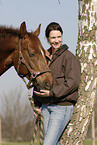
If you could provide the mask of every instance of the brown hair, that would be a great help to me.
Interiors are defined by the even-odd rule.
[[[60,34],[63,34],[63,31],[61,27],[58,23],[55,22],[51,22],[47,27],[45,31],[45,35],[47,39],[49,36],[50,31],[54,30],[58,30],[62,33]]]

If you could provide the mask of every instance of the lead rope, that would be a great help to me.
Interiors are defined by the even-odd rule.
[[[29,90],[28,89],[28,94],[29,100],[33,110],[37,115],[38,113],[39,119],[36,119],[35,123],[34,132],[32,136],[32,139],[30,145],[33,145],[34,142],[36,137],[36,133],[37,133],[39,127],[39,141],[40,145],[43,145],[44,138],[44,134],[43,121],[43,116],[41,112],[37,111],[35,107],[33,98],[32,97],[31,90],[32,88],[29,89],[30,83],[32,82],[29,81],[28,85],[26,81],[24,78],[22,78],[24,82],[26,85],[26,86]]]
[[[44,138],[44,134],[43,123],[43,117],[42,113],[36,110],[33,99],[31,95],[31,91],[29,89],[28,92],[29,100],[30,102],[34,112],[37,114],[38,114],[39,118],[37,119],[36,119],[35,123],[34,132],[32,136],[32,139],[30,145],[33,145],[34,142],[36,137],[36,133],[37,133],[39,127],[39,141],[40,145],[43,145]]]

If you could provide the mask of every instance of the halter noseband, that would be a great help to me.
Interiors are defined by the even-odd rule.
[[[17,72],[20,77],[22,78],[26,77],[24,75],[20,74],[20,66],[21,64],[25,65],[28,71],[28,73],[29,71],[31,75],[30,76],[30,80],[27,87],[29,88],[31,83],[32,82],[35,86],[37,82],[36,83],[36,78],[39,77],[39,76],[44,74],[45,73],[50,72],[51,74],[51,71],[49,70],[42,71],[37,73],[34,72],[32,68],[31,70],[31,68],[27,62],[25,60],[22,54],[22,49],[21,40],[22,40],[20,37],[19,42],[19,57],[18,61]]]

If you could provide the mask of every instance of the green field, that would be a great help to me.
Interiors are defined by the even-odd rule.
[[[84,145],[92,145],[92,140],[86,140],[84,143]],[[95,144],[96,145],[97,145],[97,138]]]
[[[30,145],[30,142],[17,142],[19,143],[13,142],[3,142],[2,145]],[[40,143],[36,142],[32,145],[40,145],[38,144]]]
[[[17,142],[19,143],[13,142],[3,142],[2,145],[30,145],[30,143],[28,142]],[[84,145],[92,145],[92,140],[86,140],[84,143]],[[40,143],[36,142],[32,145],[40,145],[38,144]],[[97,139],[96,141],[96,145],[97,145]]]

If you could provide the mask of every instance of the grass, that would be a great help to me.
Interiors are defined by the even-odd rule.
[[[87,139],[86,141],[85,139],[84,145],[92,145],[92,140]],[[97,145],[97,138],[95,144],[96,145]]]
[[[30,145],[30,142],[17,142],[19,143],[15,142],[3,142],[2,145]],[[92,140],[85,140],[84,145],[92,145]],[[36,142],[32,145],[40,145],[38,144],[40,143]],[[95,144],[96,145],[97,145],[97,139]]]
[[[30,142],[3,142],[2,145],[30,145]],[[38,144],[40,143],[36,142],[32,145],[40,145]]]

